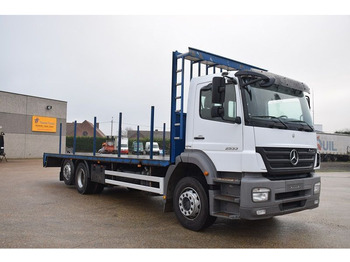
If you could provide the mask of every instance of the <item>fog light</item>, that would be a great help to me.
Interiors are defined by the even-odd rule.
[[[269,199],[270,189],[266,188],[254,188],[252,191],[252,198],[253,202],[261,202],[268,201]]]
[[[321,183],[319,182],[315,184],[314,187],[314,194],[319,194],[320,192]]]
[[[266,210],[264,209],[260,210],[257,210],[256,213],[258,215],[265,215],[266,214]]]
[[[319,204],[319,200],[314,200],[314,204],[316,205]]]

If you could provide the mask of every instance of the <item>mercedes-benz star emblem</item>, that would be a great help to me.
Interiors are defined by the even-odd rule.
[[[296,149],[292,149],[294,150],[291,150],[290,155],[290,161],[293,166],[296,166],[298,164],[299,160],[299,155]]]

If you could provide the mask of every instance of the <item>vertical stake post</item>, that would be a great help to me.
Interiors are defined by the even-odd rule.
[[[62,123],[60,123],[59,139],[59,154],[61,154],[61,150],[62,144],[61,146],[62,140]]]
[[[166,123],[163,123],[163,154],[162,154],[164,158],[165,154],[166,146],[165,140],[166,130]]]
[[[154,124],[154,106],[152,106],[151,109],[151,122],[150,137],[150,159],[153,159],[153,142],[154,136],[153,138]]]
[[[97,155],[96,154],[96,134],[97,124],[96,117],[94,117],[94,124],[93,139],[93,156]]]
[[[120,157],[121,153],[121,144],[122,128],[122,114],[120,111],[119,116],[119,123],[118,138],[118,157]]]
[[[137,126],[137,154],[139,157],[139,126]]]
[[[73,146],[73,155],[75,155],[76,147],[76,133],[77,125],[77,121],[75,121],[74,124],[74,131]]]

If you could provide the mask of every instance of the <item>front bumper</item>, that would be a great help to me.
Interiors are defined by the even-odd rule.
[[[320,182],[320,178],[314,174],[309,178],[286,180],[272,181],[266,178],[254,175],[247,174],[242,178],[241,185],[241,199],[239,211],[240,217],[242,219],[254,220],[272,217],[314,208],[319,206],[320,193],[314,194],[314,187],[316,183]],[[266,188],[270,189],[269,201],[254,203],[252,197],[253,188]]]

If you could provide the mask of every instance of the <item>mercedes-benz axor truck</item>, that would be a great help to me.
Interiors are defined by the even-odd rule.
[[[61,167],[60,178],[68,185],[74,185],[80,194],[103,193],[104,186],[109,185],[121,186],[154,193],[163,196],[164,211],[174,211],[179,222],[186,228],[197,231],[212,225],[218,217],[230,219],[246,219],[250,220],[263,219],[319,207],[321,180],[314,171],[320,166],[316,137],[310,112],[309,87],[303,83],[272,73],[260,68],[190,47],[187,53],[173,52],[170,117],[170,155],[154,157],[150,148],[150,156],[134,155],[122,155],[78,154],[44,153],[44,167]],[[151,107],[151,145],[153,144],[154,108]],[[186,86],[186,79],[191,79]]]

